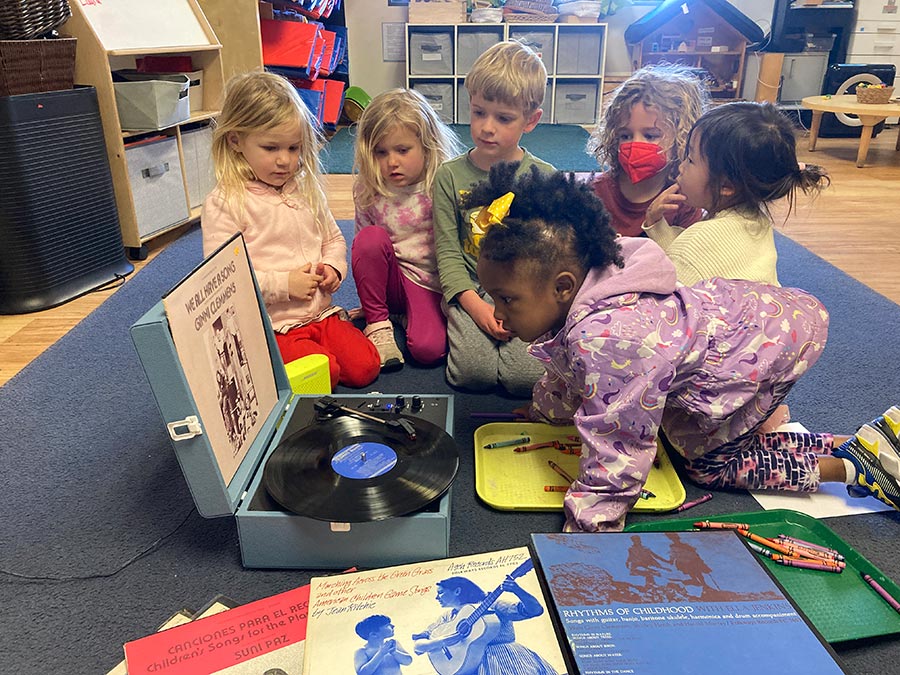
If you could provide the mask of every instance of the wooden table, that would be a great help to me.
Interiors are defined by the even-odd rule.
[[[857,157],[857,167],[864,166],[874,126],[889,117],[900,116],[900,103],[872,104],[858,104],[855,94],[851,95],[811,96],[802,99],[801,104],[804,108],[812,110],[812,121],[809,140],[809,152],[815,151],[823,112],[852,114],[858,117],[862,125],[860,141]],[[900,150],[900,132],[894,149]]]

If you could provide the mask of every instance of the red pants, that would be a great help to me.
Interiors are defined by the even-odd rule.
[[[351,387],[364,387],[374,381],[380,372],[380,358],[376,347],[351,322],[340,319],[336,313],[322,320],[292,329],[287,334],[275,333],[284,364],[311,354],[325,354],[328,358],[332,389],[339,383]]]

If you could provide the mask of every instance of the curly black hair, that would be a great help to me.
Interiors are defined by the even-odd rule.
[[[477,184],[462,198],[462,208],[473,208],[491,203],[495,199],[511,191],[515,194],[508,216],[499,224],[490,227],[481,241],[480,256],[488,260],[504,263],[526,260],[535,266],[537,272],[551,274],[565,266],[578,265],[583,273],[594,267],[603,269],[612,264],[620,268],[625,265],[607,211],[588,183],[577,180],[572,173],[542,173],[537,166],[532,166],[530,172],[517,176],[518,161],[493,165],[487,180]]]

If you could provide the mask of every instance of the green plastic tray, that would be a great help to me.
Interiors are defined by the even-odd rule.
[[[772,510],[746,513],[636,523],[626,527],[626,532],[694,530],[693,523],[699,520],[748,523],[752,532],[770,538],[783,534],[835,549],[846,557],[846,567],[841,574],[782,566],[762,556],[761,560],[827,642],[839,642],[890,634],[900,632],[900,615],[862,579],[861,573],[866,572],[894,597],[900,599],[900,587],[885,575],[823,523],[807,515],[791,510]]]

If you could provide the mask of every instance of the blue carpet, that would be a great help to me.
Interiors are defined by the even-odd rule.
[[[563,171],[589,172],[598,169],[595,159],[584,151],[589,135],[585,129],[577,125],[563,125],[539,124],[534,130],[522,137],[521,145],[526,148],[534,155]],[[331,138],[322,154],[322,158],[326,173],[333,174],[351,174],[356,127],[343,127]],[[451,128],[467,148],[473,147],[468,125],[453,124]]]
[[[204,519],[197,515],[130,339],[129,326],[201,260],[200,231],[196,229],[177,240],[63,338],[0,390],[0,478],[6,491],[0,507],[0,605],[0,645],[5,673],[104,673],[122,658],[121,643],[147,633],[180,607],[198,607],[218,592],[244,603],[306,583],[310,572],[245,570],[241,566],[237,533],[233,518]],[[782,280],[814,291],[832,312],[830,341],[821,360],[792,392],[789,402],[795,417],[814,430],[850,431],[900,398],[900,371],[892,360],[900,345],[900,308],[783,237],[778,237]],[[508,410],[520,403],[497,395],[453,392],[445,383],[442,368],[409,367],[383,376],[371,387],[385,393],[456,393],[455,435],[463,459],[453,496],[452,556],[524,545],[530,532],[558,531],[562,516],[552,513],[498,513],[475,499],[471,438],[477,423],[468,417],[475,410]],[[827,521],[839,535],[894,579],[900,579],[900,560],[895,549],[897,514],[875,514]],[[891,672],[900,660],[900,640],[886,639],[837,646],[852,673]],[[717,493],[714,501],[696,508],[697,516],[758,510],[755,500],[743,493]],[[348,282],[336,299],[347,307],[356,305]],[[701,494],[695,486],[687,485],[689,499]],[[632,522],[653,517],[633,515]]]

